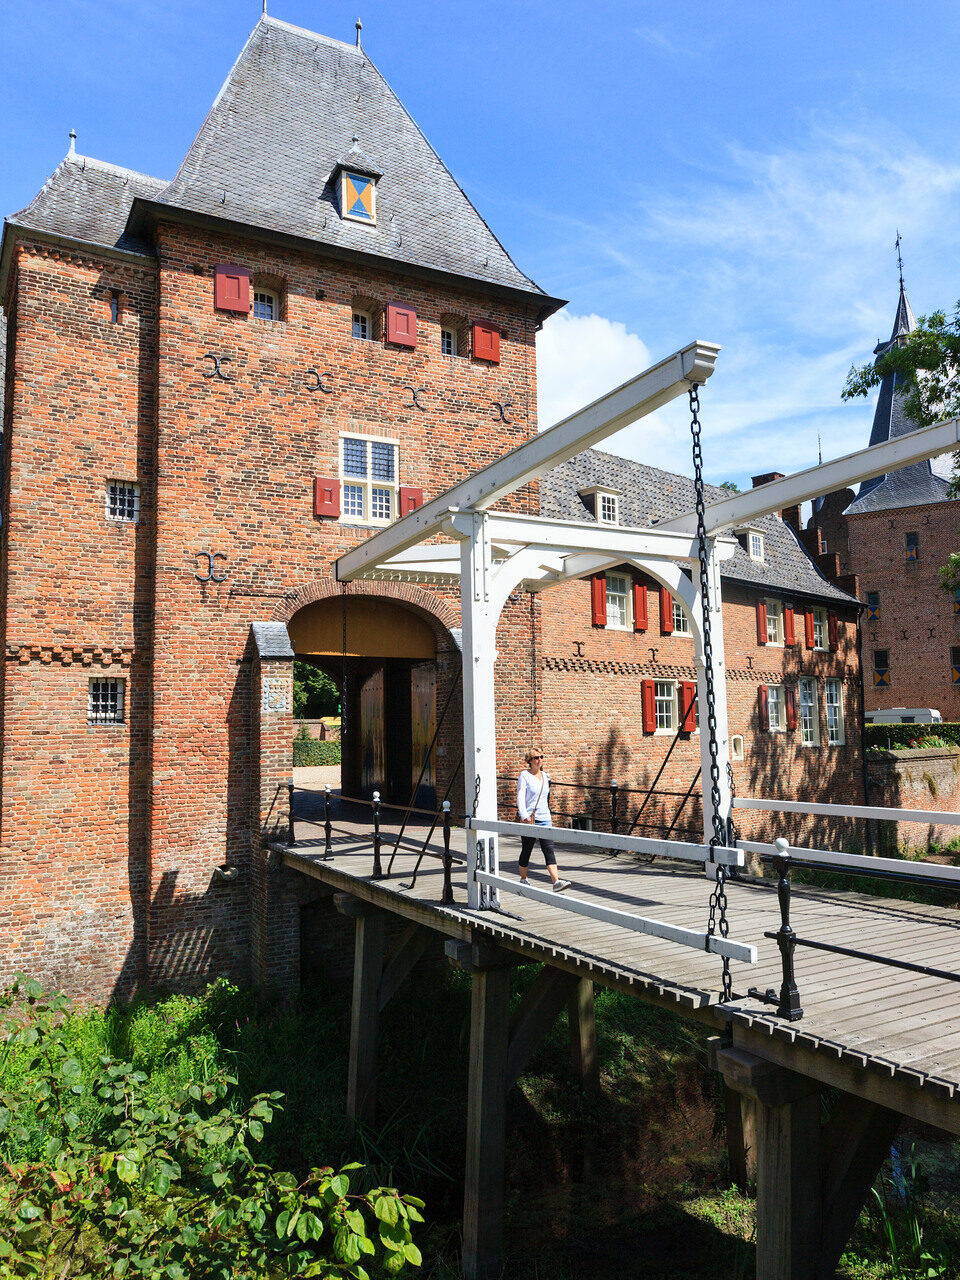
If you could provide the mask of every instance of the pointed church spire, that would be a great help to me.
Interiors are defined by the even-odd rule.
[[[895,243],[896,247],[899,273],[899,296],[897,309],[890,338],[886,343],[879,343],[873,352],[878,357],[886,353],[889,348],[910,333],[916,326],[915,317],[905,291],[901,250],[901,237],[898,229]]]

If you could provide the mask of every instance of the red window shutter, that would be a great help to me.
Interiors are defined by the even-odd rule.
[[[601,573],[591,576],[591,597],[592,625],[596,627],[605,627],[607,619],[606,610],[606,575]]]
[[[660,624],[661,634],[668,635],[673,633],[673,596],[666,587],[661,586],[659,590]]]
[[[399,486],[399,508],[401,517],[405,516],[423,504],[423,489],[409,486]]]
[[[784,632],[784,642],[786,647],[791,647],[796,644],[795,621],[795,616],[793,607],[785,604],[783,612]]]
[[[410,348],[415,348],[417,335],[417,319],[415,309],[402,303],[392,302],[387,304],[386,313],[386,338],[388,343]]]
[[[644,733],[655,733],[656,725],[654,685],[653,680],[642,680],[641,685],[642,727]]]
[[[805,641],[807,649],[813,649],[815,645],[814,620],[814,614],[812,610],[806,610],[804,614],[805,636]]]
[[[785,693],[786,725],[788,730],[795,730],[797,727],[797,715],[796,692],[795,688],[786,688]]]
[[[498,329],[491,325],[478,322],[473,324],[472,343],[472,353],[474,358],[494,363],[500,363],[500,334]]]
[[[682,681],[680,685],[680,727],[683,732],[693,733],[696,727],[694,713],[697,689],[696,683],[691,681]]]
[[[332,478],[315,478],[314,485],[314,515],[320,517],[340,517],[340,483],[338,479]]]
[[[248,269],[230,264],[221,264],[214,267],[214,281],[215,291],[214,304],[216,309],[237,313],[249,313],[251,308],[250,297],[250,273]]]
[[[647,597],[646,583],[639,580],[634,580],[633,587],[634,621],[634,628],[635,632],[646,631],[648,624]]]
[[[838,616],[833,613],[828,614],[828,624],[829,646],[830,651],[837,652],[839,648],[839,637]]]
[[[758,600],[756,604],[756,615],[757,643],[762,646],[767,644],[767,614],[766,605],[764,600]]]
[[[762,684],[758,686],[758,706],[759,728],[762,731],[769,731],[769,693],[767,684]]]

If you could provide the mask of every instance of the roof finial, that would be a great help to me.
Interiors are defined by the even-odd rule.
[[[901,236],[897,228],[895,245],[896,245],[899,273],[899,281],[901,292],[904,287],[903,270],[903,266],[900,245],[901,247]]]
[[[71,129],[69,134],[70,142],[68,155],[72,157],[76,154],[76,144],[77,134],[75,130]]]
[[[262,0],[262,14],[264,17],[267,16],[267,0]]]
[[[355,23],[356,31],[356,47],[361,49],[361,39],[362,21],[358,18]]]

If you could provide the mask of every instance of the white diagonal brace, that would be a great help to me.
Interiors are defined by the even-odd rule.
[[[960,441],[960,419],[954,418],[810,468],[709,505],[705,513],[705,529],[708,534],[741,526],[759,517],[900,469],[909,465],[956,450]],[[696,533],[696,513],[690,513],[661,522],[658,529]]]
[[[693,383],[702,385],[711,376],[720,347],[700,340],[679,351],[598,400],[531,439],[341,556],[334,564],[338,581],[350,581],[393,555],[439,532],[451,508],[481,511],[533,479],[657,409],[683,393]]]

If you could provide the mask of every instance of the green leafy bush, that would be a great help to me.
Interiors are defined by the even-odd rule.
[[[293,744],[293,767],[307,767],[325,765],[339,765],[341,761],[341,745],[339,740],[319,740],[312,737],[307,729],[306,725],[301,725]]]
[[[422,1221],[422,1202],[391,1187],[351,1190],[351,1175],[361,1165],[315,1168],[299,1179],[256,1160],[256,1150],[281,1103],[280,1093],[259,1093],[242,1106],[233,1100],[237,1080],[222,1072],[159,1097],[145,1072],[103,1053],[86,1071],[74,1053],[77,1024],[64,997],[46,995],[38,984],[19,978],[0,1006],[0,1069],[21,1087],[0,1091],[0,1273],[3,1280],[35,1278],[154,1277],[244,1280],[267,1276],[367,1277],[365,1258],[390,1275],[422,1262],[410,1225]],[[151,1057],[171,1047],[152,1043],[141,1047]]]
[[[941,747],[951,747],[960,746],[960,723],[944,722],[934,726],[915,724],[877,724],[864,726],[864,745],[867,750],[903,749],[920,746]]]

